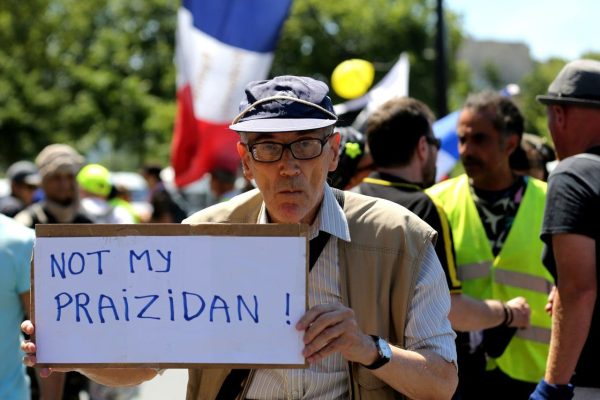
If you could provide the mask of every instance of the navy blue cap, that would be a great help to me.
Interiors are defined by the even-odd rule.
[[[245,97],[240,104],[240,113],[233,121],[230,129],[240,132],[280,132],[299,131],[316,129],[334,125],[337,121],[337,117],[333,109],[331,99],[327,96],[329,89],[325,83],[308,77],[290,76],[279,76],[270,80],[256,81],[250,82],[245,88]]]

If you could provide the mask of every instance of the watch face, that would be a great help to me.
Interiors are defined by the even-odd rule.
[[[383,357],[388,358],[388,359],[392,357],[392,353],[391,348],[387,342],[383,339],[379,338],[378,342],[378,346],[381,351]]]

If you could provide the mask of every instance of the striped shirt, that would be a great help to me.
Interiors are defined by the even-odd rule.
[[[406,350],[428,349],[434,351],[450,362],[456,362],[454,334],[447,319],[450,306],[450,299],[443,272],[432,245],[428,247],[416,285],[414,298],[408,313],[405,340]],[[338,352],[304,369],[267,369],[257,370],[247,394],[248,399],[343,399],[348,397],[349,390],[348,373],[348,364]],[[332,237],[327,243],[308,278],[308,306],[312,307],[319,304],[342,302],[340,284],[338,262],[338,240],[351,241],[347,220],[330,187],[325,184],[324,197],[321,208],[309,230],[309,239],[313,239],[322,231],[330,233]],[[269,223],[264,203],[258,216],[258,223]]]

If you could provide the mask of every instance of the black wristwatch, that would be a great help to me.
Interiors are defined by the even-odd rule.
[[[368,369],[372,370],[377,369],[381,367],[390,361],[392,356],[392,351],[390,346],[385,340],[378,336],[370,335],[374,341],[378,352],[378,357],[372,364],[368,365],[363,365]]]

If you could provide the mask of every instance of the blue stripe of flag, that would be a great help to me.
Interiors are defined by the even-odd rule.
[[[226,44],[251,51],[263,53],[274,52],[280,30],[287,16],[292,0],[183,0],[183,6],[192,13],[194,26],[206,34]]]
[[[435,136],[441,140],[442,149],[449,153],[457,159],[459,158],[458,147],[457,125],[460,113],[460,111],[456,111],[434,122],[433,127]]]

